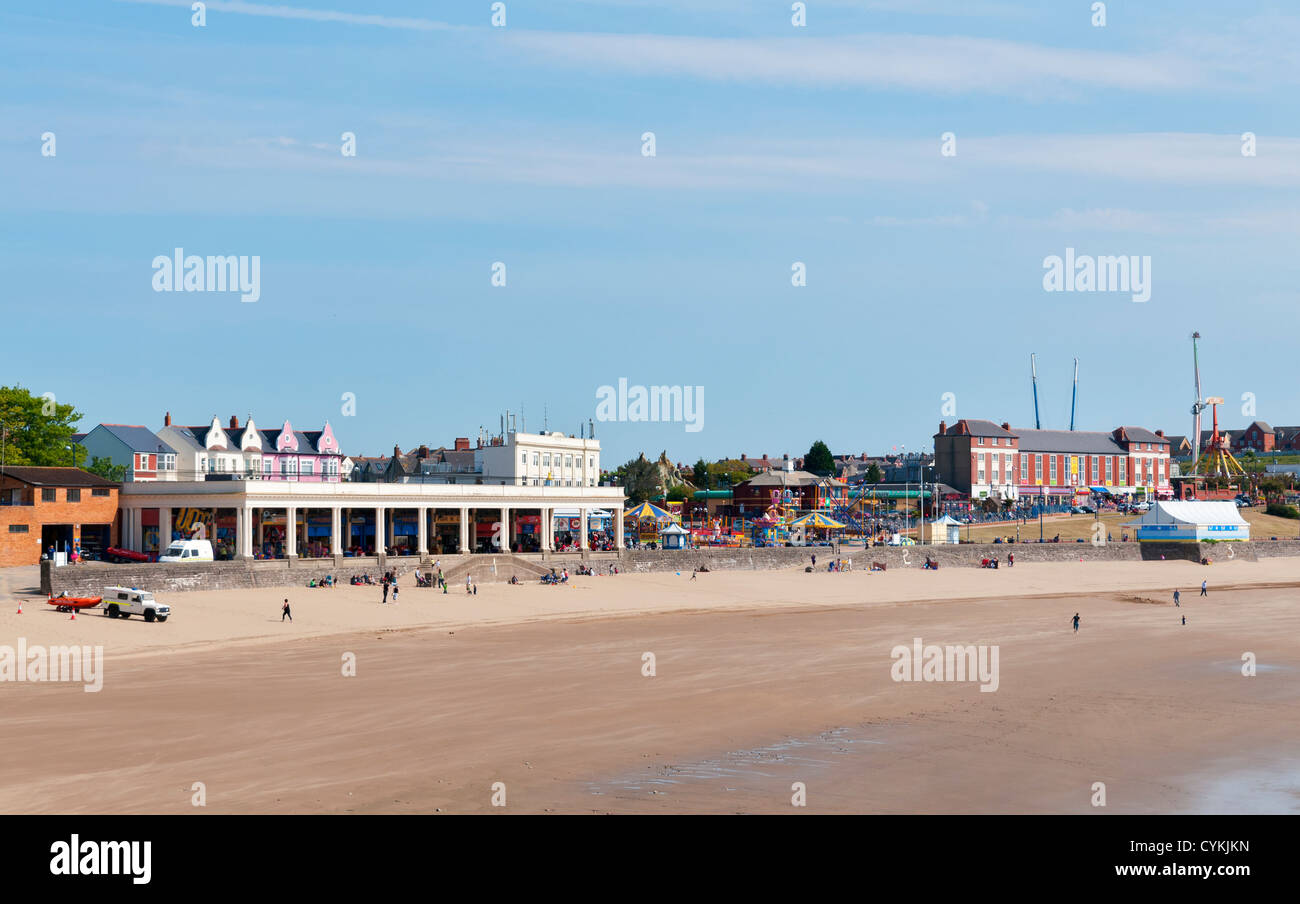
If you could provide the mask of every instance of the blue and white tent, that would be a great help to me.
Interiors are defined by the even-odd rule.
[[[1138,541],[1193,542],[1211,540],[1250,540],[1249,524],[1243,519],[1234,502],[1214,501],[1159,501],[1137,521],[1129,522],[1124,526],[1136,528]]]

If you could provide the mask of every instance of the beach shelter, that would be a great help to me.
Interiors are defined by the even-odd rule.
[[[1126,527],[1135,527],[1138,541],[1183,542],[1249,540],[1249,523],[1244,520],[1233,501],[1159,501],[1138,520],[1126,523]]]
[[[941,518],[930,522],[931,544],[959,544],[960,537],[961,522],[946,514]]]
[[[675,522],[671,522],[659,531],[660,542],[663,549],[684,549],[687,545],[687,539],[691,533]]]
[[[624,515],[624,519],[651,520],[672,520],[672,514],[666,510],[647,502],[643,502],[627,510]]]

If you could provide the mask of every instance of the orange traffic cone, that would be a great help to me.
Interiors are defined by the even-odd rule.
[[[76,620],[76,615],[75,610],[71,613],[70,620]]]
[[[18,607],[17,614],[22,614],[22,603],[20,600]]]

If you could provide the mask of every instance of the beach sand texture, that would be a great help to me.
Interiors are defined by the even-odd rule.
[[[79,685],[1,683],[0,810],[11,813],[380,812],[867,812],[1300,812],[1300,559],[1201,565],[1184,562],[1022,564],[1013,569],[898,570],[884,573],[725,572],[574,578],[568,587],[482,585],[477,596],[403,586],[399,605],[381,605],[379,587],[195,592],[170,596],[174,616],[164,625],[56,613],[39,598],[9,596],[0,619],[0,643],[103,645],[104,690],[86,694]],[[927,644],[998,645],[999,689],[985,694],[975,682],[896,682],[890,651],[919,637]],[[191,805],[194,782],[205,784],[206,809]],[[1240,674],[1246,651],[1258,658],[1256,677]],[[495,782],[505,783],[506,807],[491,806]],[[1093,807],[1095,782],[1106,785],[1106,808]],[[295,623],[279,621],[283,597],[291,599]],[[796,782],[806,786],[807,807],[791,804]],[[342,676],[345,654],[355,655],[356,677]],[[654,653],[655,676],[643,676],[643,653]]]

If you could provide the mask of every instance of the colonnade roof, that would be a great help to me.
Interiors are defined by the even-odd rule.
[[[431,484],[262,481],[158,481],[123,483],[119,501],[123,507],[152,507],[160,505],[206,507],[280,506],[329,507],[335,505],[358,507],[368,506],[429,507],[489,506],[536,507],[622,506],[625,500],[622,487],[554,487],[489,484]]]

